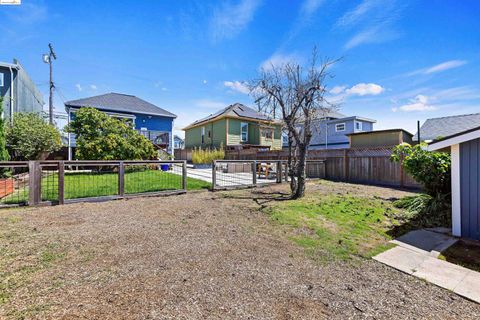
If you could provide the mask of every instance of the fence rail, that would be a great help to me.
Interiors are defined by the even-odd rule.
[[[128,197],[165,194],[186,192],[187,184],[186,161],[174,160],[170,161],[40,161],[18,162],[0,162],[0,171],[2,178],[0,178],[0,206],[60,204],[83,201],[101,201]]]

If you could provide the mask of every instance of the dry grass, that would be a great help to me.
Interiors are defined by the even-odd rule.
[[[334,261],[320,264],[308,257],[302,248],[290,240],[291,230],[273,222],[259,209],[270,204],[269,196],[253,190],[232,193],[243,199],[225,198],[223,193],[200,192],[171,197],[145,198],[98,203],[82,203],[63,206],[6,210],[0,212],[0,319],[243,319],[402,318],[446,318],[479,319],[480,307],[451,293],[367,259],[360,259],[357,263]],[[402,197],[404,193],[390,189],[339,184],[309,185],[309,190],[323,194],[362,194],[373,197]],[[262,193],[281,191],[287,186],[261,188]]]

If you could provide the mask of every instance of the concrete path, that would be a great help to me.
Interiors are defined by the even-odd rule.
[[[247,186],[253,184],[253,178],[251,172],[247,173],[224,173],[220,171],[217,171],[217,176],[216,180],[218,186],[222,187],[243,186]],[[192,167],[187,167],[187,177],[199,179],[207,182],[212,183],[212,168],[196,169]],[[257,184],[276,183],[276,178],[274,177],[267,179],[263,176],[261,177],[257,177]],[[173,173],[182,174],[180,171]]]
[[[427,281],[454,292],[464,297],[474,301],[480,304],[480,273],[451,263],[437,258],[441,251],[446,249],[458,240],[445,234],[424,230],[416,230],[390,242],[397,244],[397,246],[374,257],[373,259],[399,270]]]

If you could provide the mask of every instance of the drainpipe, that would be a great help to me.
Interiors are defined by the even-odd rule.
[[[13,71],[11,66],[9,66],[10,76],[10,124],[13,125],[13,112],[14,110],[13,105],[14,101],[13,84]]]

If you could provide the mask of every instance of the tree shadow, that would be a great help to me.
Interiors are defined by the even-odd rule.
[[[230,199],[247,200],[251,200],[258,204],[262,209],[266,208],[268,203],[272,202],[292,200],[292,197],[290,193],[283,192],[279,191],[270,191],[256,190],[252,190],[250,196],[246,195],[239,195],[231,194],[227,197]]]

